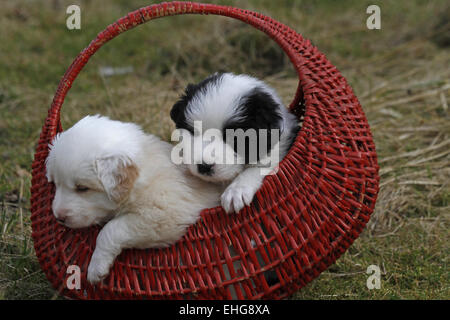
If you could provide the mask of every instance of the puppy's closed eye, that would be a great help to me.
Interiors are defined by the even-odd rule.
[[[76,185],[75,190],[77,191],[75,192],[82,193],[86,192],[90,190],[89,188],[83,185]]]

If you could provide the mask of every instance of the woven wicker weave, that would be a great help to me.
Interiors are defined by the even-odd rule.
[[[254,12],[230,7],[184,2],[172,2],[152,5],[130,13],[107,27],[78,55],[61,80],[42,130],[32,166],[31,215],[35,251],[44,272],[54,287],[67,297],[84,299],[165,298],[213,299],[231,298],[231,291],[239,298],[254,299],[266,298],[273,299],[285,298],[314,279],[337,259],[356,239],[370,218],[377,197],[379,180],[375,147],[366,118],[358,101],[346,81],[336,68],[307,40],[288,27],[270,18]],[[99,228],[95,227],[79,231],[67,229],[56,222],[51,210],[54,188],[45,178],[45,162],[48,152],[48,144],[57,133],[61,131],[60,112],[64,99],[74,80],[93,54],[105,43],[121,33],[147,21],[162,17],[189,13],[222,15],[237,19],[261,30],[274,40],[289,57],[299,76],[299,86],[290,107],[295,114],[304,117],[302,127],[293,146],[281,164],[277,174],[266,178],[262,187],[256,194],[259,204],[245,208],[238,214],[226,215],[221,207],[203,210],[199,222],[190,227],[185,237],[167,249],[125,250],[116,260],[109,277],[100,285],[92,286],[86,281],[86,273]],[[82,273],[80,290],[69,290],[66,285],[69,265],[79,265]],[[264,276],[266,270],[273,270],[280,280],[270,287]]]

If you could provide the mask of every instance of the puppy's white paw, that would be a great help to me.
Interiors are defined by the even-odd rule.
[[[250,205],[257,190],[249,185],[235,184],[233,183],[228,186],[224,192],[221,197],[221,202],[222,206],[227,213],[238,212],[246,206]]]
[[[110,267],[111,267],[111,263],[108,262],[103,259],[97,258],[94,251],[94,255],[93,254],[92,258],[88,267],[87,279],[91,284],[95,284],[101,281],[108,276]]]

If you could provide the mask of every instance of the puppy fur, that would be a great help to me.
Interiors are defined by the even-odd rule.
[[[221,197],[221,204],[226,212],[238,212],[245,206],[251,203],[257,190],[261,187],[265,174],[260,173],[263,167],[263,160],[267,160],[271,153],[278,149],[278,161],[271,161],[267,171],[276,169],[279,163],[287,153],[295,138],[299,129],[299,121],[282,103],[274,90],[263,82],[247,75],[235,75],[231,73],[216,73],[197,84],[189,84],[179,101],[172,107],[171,117],[177,128],[186,131],[191,140],[200,139],[203,148],[194,152],[194,159],[200,159],[187,164],[190,172],[203,180],[225,185],[226,189]],[[260,154],[261,141],[258,135],[257,150],[257,162],[251,162],[249,156],[250,142],[246,141],[245,154],[238,154],[235,147],[231,147],[226,139],[227,129],[237,130],[241,129],[245,132],[249,129],[254,129],[259,133],[261,128],[268,130],[267,142],[266,153]],[[201,121],[203,132],[209,129],[216,129],[222,132],[222,140],[211,142],[194,131],[194,121]],[[214,149],[227,151],[226,161],[220,162],[215,159],[205,158],[205,148],[215,143]],[[279,129],[279,139],[270,135],[271,129]],[[237,163],[236,159],[245,159],[242,164]],[[219,151],[218,156],[223,157]],[[230,151],[232,155],[230,160]]]
[[[56,191],[52,206],[53,213],[59,222],[70,228],[82,228],[97,224],[105,224],[98,235],[96,246],[88,268],[88,282],[97,283],[107,276],[114,260],[124,248],[139,248],[164,247],[171,245],[184,235],[188,226],[196,222],[202,209],[217,206],[223,190],[220,186],[203,181],[191,175],[184,166],[176,166],[170,159],[171,145],[152,135],[146,134],[135,124],[116,121],[100,116],[87,116],[67,130],[57,135],[51,144],[46,164],[48,180],[55,184]]]

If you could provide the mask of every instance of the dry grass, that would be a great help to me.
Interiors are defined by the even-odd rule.
[[[332,266],[318,278],[293,297],[299,299],[446,299],[450,298],[448,261],[450,186],[450,118],[448,109],[450,85],[450,54],[442,39],[446,27],[439,24],[439,16],[449,9],[445,1],[379,1],[382,11],[382,31],[370,31],[365,28],[365,9],[370,2],[350,0],[338,3],[326,0],[316,2],[283,0],[279,2],[250,1],[221,1],[263,12],[291,26],[313,41],[342,72],[354,89],[363,106],[374,136],[380,163],[381,187],[375,211],[367,228],[350,249]],[[66,1],[56,1],[40,4],[24,1],[8,2],[0,15],[0,38],[9,50],[0,50],[0,233],[0,297],[11,299],[56,297],[38,266],[30,237],[29,206],[30,168],[36,142],[57,82],[75,55],[106,25],[127,12],[147,3],[137,1],[117,1],[101,9],[94,1],[81,2],[85,13],[82,31],[69,33],[64,27]],[[138,122],[148,131],[167,139],[173,127],[168,115],[169,109],[187,82],[197,80],[218,69],[251,73],[264,79],[276,88],[285,102],[289,103],[297,84],[295,75],[287,60],[273,42],[269,42],[262,34],[240,23],[223,18],[205,17],[173,17],[145,25],[115,39],[96,54],[76,81],[63,106],[62,121],[65,128],[87,114],[102,113],[117,119]],[[380,265],[383,274],[381,290],[368,290],[366,286],[366,267],[372,264]],[[98,70],[102,66],[124,67],[133,66],[134,72],[125,75],[108,77],[100,76]]]

